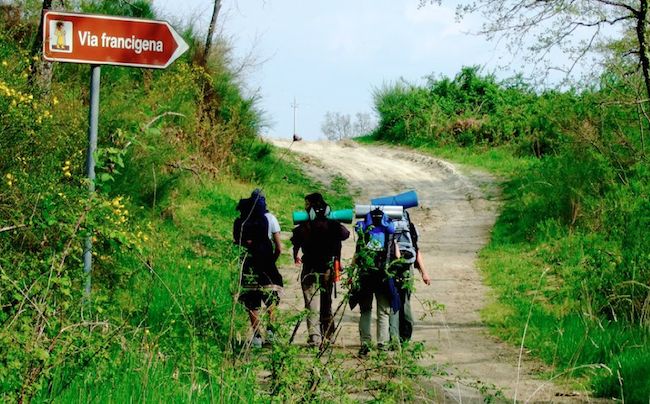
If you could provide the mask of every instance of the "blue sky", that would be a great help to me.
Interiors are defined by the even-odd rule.
[[[434,6],[418,9],[416,0],[339,0],[317,1],[280,0],[250,1],[224,0],[220,19],[222,32],[234,44],[236,64],[251,53],[259,63],[245,70],[243,80],[250,94],[257,93],[261,98],[259,105],[265,112],[269,126],[263,133],[271,137],[289,138],[293,132],[293,111],[291,105],[295,96],[298,105],[295,131],[306,139],[323,138],[320,127],[327,111],[353,115],[358,112],[372,113],[372,91],[401,78],[419,84],[429,74],[453,76],[465,65],[482,65],[491,73],[503,62],[498,56],[506,54],[482,38],[466,33],[480,28],[480,21],[473,17],[456,22],[454,5]],[[154,5],[162,17],[173,23],[194,22],[201,30],[206,31],[212,7],[212,0],[155,0]]]

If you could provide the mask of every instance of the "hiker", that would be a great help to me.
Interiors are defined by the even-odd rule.
[[[361,346],[359,352],[360,357],[369,354],[372,341],[371,332],[371,316],[373,296],[376,300],[376,324],[377,346],[381,349],[387,348],[389,341],[389,318],[391,311],[396,312],[399,308],[399,294],[395,286],[394,280],[390,274],[390,266],[393,261],[398,258],[400,253],[394,238],[394,225],[381,209],[375,209],[367,214],[365,220],[357,222],[355,229],[358,235],[357,246],[352,262],[359,268],[358,285],[352,289],[350,299],[351,309],[359,304],[361,314],[359,322],[359,329]]]
[[[253,331],[252,346],[260,349],[262,345],[260,310],[263,302],[269,314],[269,322],[266,333],[267,341],[273,339],[273,330],[274,310],[278,303],[283,287],[283,279],[276,266],[276,262],[282,251],[280,239],[280,226],[276,217],[267,210],[265,197],[261,190],[255,189],[249,198],[240,199],[236,209],[240,212],[240,217],[235,220],[233,228],[233,237],[235,243],[244,247],[242,254],[243,260],[241,282],[241,292],[238,300],[243,303],[248,312]]]
[[[413,287],[413,267],[417,268],[421,276],[423,281],[427,286],[431,284],[430,278],[424,267],[422,257],[418,245],[418,241],[419,235],[415,226],[410,219],[408,212],[404,209],[402,218],[394,221],[395,227],[395,238],[400,251],[401,259],[394,265],[395,271],[395,281],[400,299],[400,308],[398,312],[391,314],[390,321],[390,336],[392,341],[402,343],[410,340],[412,336],[414,321],[411,309],[410,300]]]
[[[291,239],[293,246],[293,257],[296,265],[303,265],[300,277],[305,306],[310,311],[307,317],[308,341],[308,346],[320,346],[322,342],[330,341],[335,329],[332,312],[332,292],[334,281],[334,264],[340,260],[342,241],[347,239],[350,234],[348,230],[338,222],[327,217],[330,211],[330,207],[325,201],[320,193],[313,193],[305,196],[305,209],[308,213],[309,219],[295,227]],[[319,317],[315,316],[320,302],[320,308]],[[298,255],[302,249],[302,258]]]

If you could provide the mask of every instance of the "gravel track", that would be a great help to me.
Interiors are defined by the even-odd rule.
[[[410,150],[392,147],[359,145],[352,142],[290,142],[271,140],[274,145],[296,152],[307,174],[327,185],[337,175],[346,178],[356,196],[356,202],[367,204],[371,197],[390,195],[412,189],[417,190],[420,206],[409,210],[420,234],[420,246],[426,267],[432,279],[432,286],[426,286],[417,276],[415,297],[411,300],[416,321],[414,340],[424,342],[431,356],[423,362],[446,376],[435,376],[423,388],[435,388],[445,393],[437,399],[447,402],[482,402],[486,398],[494,397],[496,401],[549,402],[594,402],[583,393],[572,392],[535,377],[544,367],[524,355],[519,367],[519,350],[503,343],[490,335],[478,312],[486,305],[490,293],[476,267],[477,254],[487,243],[499,210],[498,191],[495,180],[484,173],[461,171],[453,164]],[[351,312],[347,310],[336,346],[356,350],[359,345],[357,322],[359,317],[358,308]],[[288,285],[282,306],[286,309],[303,309],[296,268],[281,268]],[[355,243],[350,239],[343,248],[344,261],[352,256]],[[444,309],[431,312],[426,306],[433,302],[444,305]],[[306,341],[304,324],[297,338],[300,343]],[[498,393],[505,398],[496,397]]]

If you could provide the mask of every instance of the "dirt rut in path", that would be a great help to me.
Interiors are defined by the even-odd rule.
[[[433,377],[432,383],[440,389],[444,389],[449,402],[474,402],[501,393],[509,401],[552,402],[587,401],[586,397],[562,390],[550,383],[533,378],[533,370],[539,367],[523,357],[522,366],[518,366],[519,351],[490,337],[478,313],[485,306],[488,292],[476,267],[477,253],[487,242],[497,214],[498,204],[485,194],[495,191],[494,181],[485,174],[461,174],[454,165],[413,151],[398,148],[358,145],[354,143],[312,142],[288,142],[273,140],[274,144],[298,152],[308,174],[328,185],[336,174],[347,179],[353,191],[360,193],[355,202],[367,204],[370,198],[398,193],[412,189],[417,190],[420,206],[409,210],[420,234],[420,246],[426,267],[432,279],[432,286],[425,286],[418,275],[412,307],[417,322],[414,331],[414,340],[424,342],[432,358],[426,360],[426,365],[443,371],[449,375]],[[359,317],[358,308],[344,316],[337,345],[354,349],[359,347],[357,322]],[[288,284],[283,307],[299,310],[303,308],[296,268],[282,268]],[[350,240],[344,244],[343,261],[352,257],[354,242]],[[435,302],[444,305],[444,310],[431,312],[426,306]],[[307,341],[304,324],[297,338],[298,343]]]

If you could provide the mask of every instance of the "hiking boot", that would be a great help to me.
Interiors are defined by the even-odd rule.
[[[252,348],[259,349],[261,349],[263,344],[263,342],[261,336],[254,336],[251,341],[251,344]]]
[[[370,352],[370,347],[366,344],[362,344],[359,350],[358,355],[359,357],[364,358],[368,356]]]

